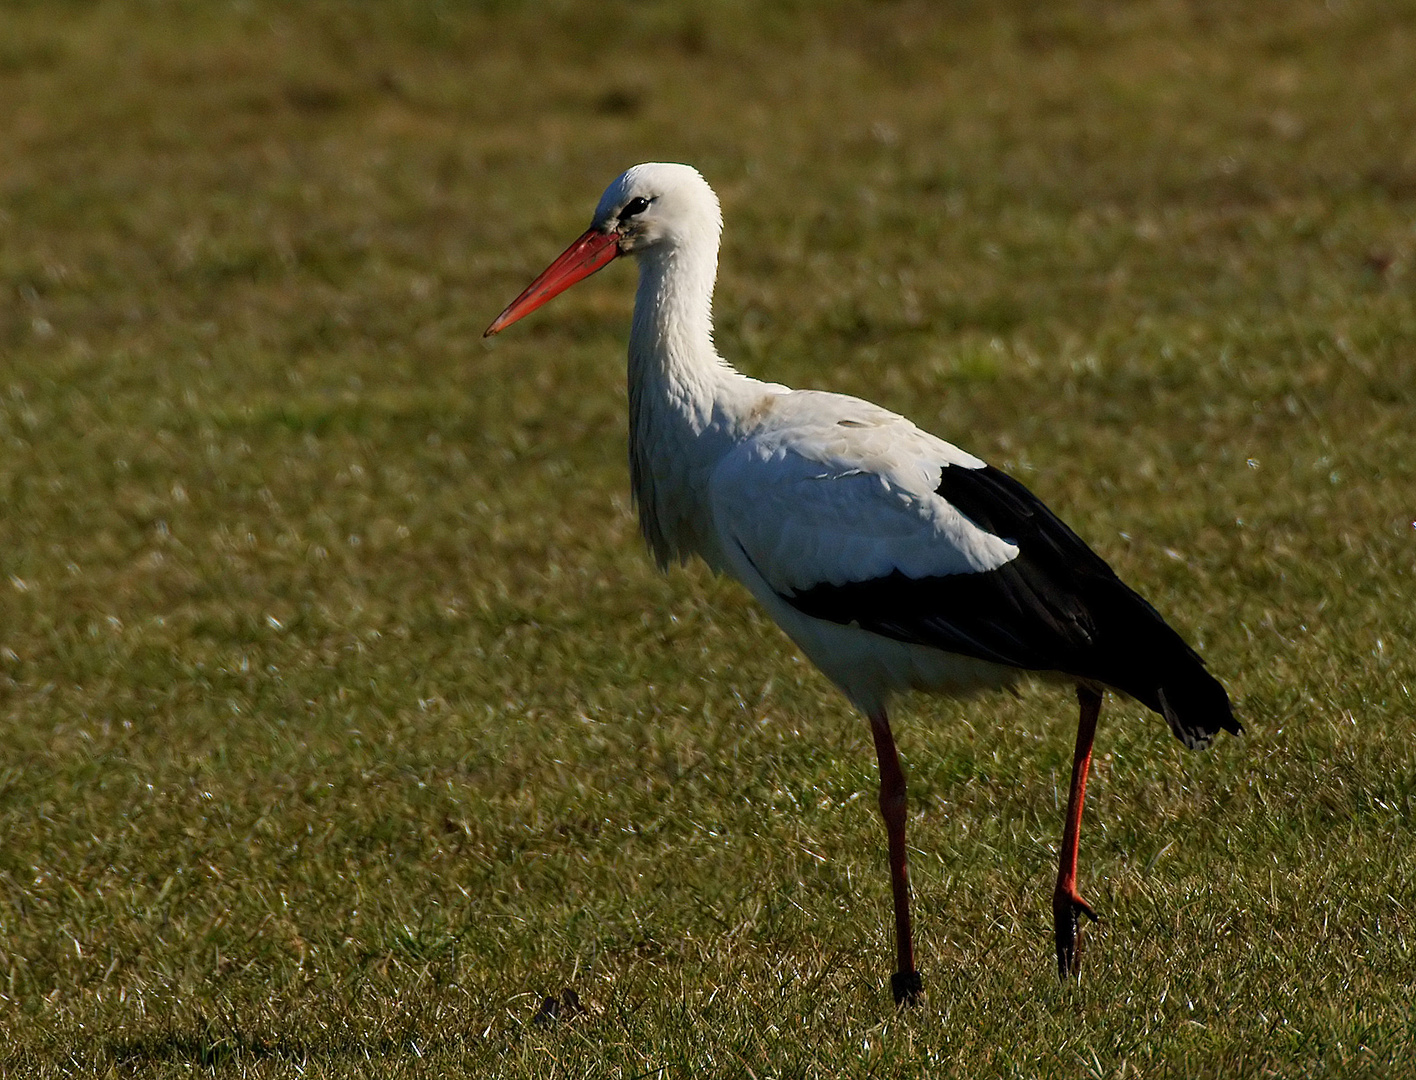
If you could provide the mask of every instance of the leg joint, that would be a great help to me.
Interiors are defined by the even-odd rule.
[[[907,810],[907,793],[904,784],[895,785],[888,788],[882,784],[878,797],[878,804],[882,817],[888,822],[904,822]]]

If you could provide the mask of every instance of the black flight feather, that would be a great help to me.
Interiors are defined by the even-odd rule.
[[[855,625],[883,636],[1027,670],[1055,671],[1120,689],[1165,717],[1177,737],[1190,746],[1205,746],[1219,729],[1240,733],[1223,686],[1205,670],[1203,661],[1144,599],[1124,584],[1106,563],[1021,483],[993,467],[945,466],[937,492],[977,526],[1018,546],[1018,557],[991,571],[918,578],[895,571],[883,578],[840,585],[818,585],[783,597],[803,614],[840,624]]]

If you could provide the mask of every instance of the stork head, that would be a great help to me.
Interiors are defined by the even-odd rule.
[[[611,262],[616,256],[671,252],[680,247],[710,244],[715,253],[722,226],[721,210],[716,195],[697,170],[685,164],[647,163],[634,166],[611,183],[599,201],[590,228],[528,286],[487,329],[484,336],[495,334]]]
[[[714,238],[721,232],[722,218],[717,196],[696,169],[688,165],[667,163],[647,163],[632,167],[610,184],[597,206],[591,230],[615,235],[620,254],[636,254],[659,245],[675,246],[695,239],[700,233],[711,232]]]

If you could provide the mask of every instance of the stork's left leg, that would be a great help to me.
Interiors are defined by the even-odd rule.
[[[1101,691],[1080,684],[1077,689],[1080,713],[1060,862],[1053,903],[1056,955],[1060,980],[1079,977],[1080,961],[1077,945],[1079,930],[1079,915],[1084,914],[1095,921],[1097,914],[1079,895],[1076,885],[1076,873],[1080,826],[1093,744],[1102,698]]]
[[[869,716],[880,772],[879,807],[886,826],[896,927],[897,971],[891,978],[892,994],[897,1005],[913,1005],[922,992],[922,980],[914,965],[905,829],[906,823],[906,783],[886,713],[883,709]]]

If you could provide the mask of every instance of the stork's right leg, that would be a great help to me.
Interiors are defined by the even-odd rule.
[[[887,832],[896,928],[897,971],[890,980],[896,1005],[914,1005],[922,992],[922,980],[914,965],[905,831],[906,819],[906,783],[886,713],[883,709],[869,716],[878,759],[880,778],[879,804]]]
[[[1080,713],[1063,839],[1053,903],[1056,955],[1059,979],[1077,978],[1080,970],[1079,939],[1079,916],[1084,914],[1093,920],[1098,919],[1095,911],[1081,898],[1076,885],[1076,876],[1080,828],[1093,743],[1102,700],[1100,691],[1080,684],[1077,689]]]

